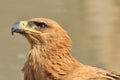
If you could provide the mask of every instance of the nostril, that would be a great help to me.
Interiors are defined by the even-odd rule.
[[[23,26],[26,24],[22,23]]]

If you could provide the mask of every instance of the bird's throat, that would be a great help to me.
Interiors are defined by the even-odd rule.
[[[41,46],[38,45],[34,46],[32,50],[30,52],[28,59],[24,68],[24,73],[25,71],[26,66],[28,69],[28,67],[33,71],[31,72],[35,75],[39,75],[34,77],[37,78],[36,80],[40,79],[39,78],[39,77],[43,77],[44,80],[47,80],[45,79],[47,75],[47,78],[52,78],[49,80],[56,80],[61,77],[61,78],[70,73],[70,71],[72,71],[75,67],[76,69],[76,65],[74,64],[77,64],[75,59],[71,56],[70,51],[70,49],[68,48],[52,48],[45,46]]]

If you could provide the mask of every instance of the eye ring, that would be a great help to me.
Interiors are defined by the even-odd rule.
[[[37,26],[38,27],[42,28],[46,28],[47,26],[47,24],[43,22],[39,22],[33,21],[29,23],[32,25],[33,25],[33,24]]]
[[[42,28],[46,28],[48,26],[43,22],[41,22],[37,25]]]

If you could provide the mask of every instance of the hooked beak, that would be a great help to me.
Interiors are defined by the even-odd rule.
[[[22,33],[20,34],[24,33],[24,27],[25,27],[27,23],[24,21],[19,21],[21,22],[16,22],[12,27],[11,32],[13,36],[14,34],[14,32],[18,33]]]
[[[19,21],[21,22],[16,22],[12,27],[11,32],[13,36],[14,34],[14,32],[22,34],[29,33],[29,32],[36,33],[40,33],[40,32],[33,29],[27,27],[27,21]]]

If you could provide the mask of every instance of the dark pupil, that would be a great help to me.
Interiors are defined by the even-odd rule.
[[[43,22],[35,22],[33,23],[39,27],[44,28],[47,26],[44,22]]]
[[[32,27],[33,25],[37,25],[35,26],[42,28],[46,28],[47,26],[44,22],[40,22],[32,21],[27,24]]]

